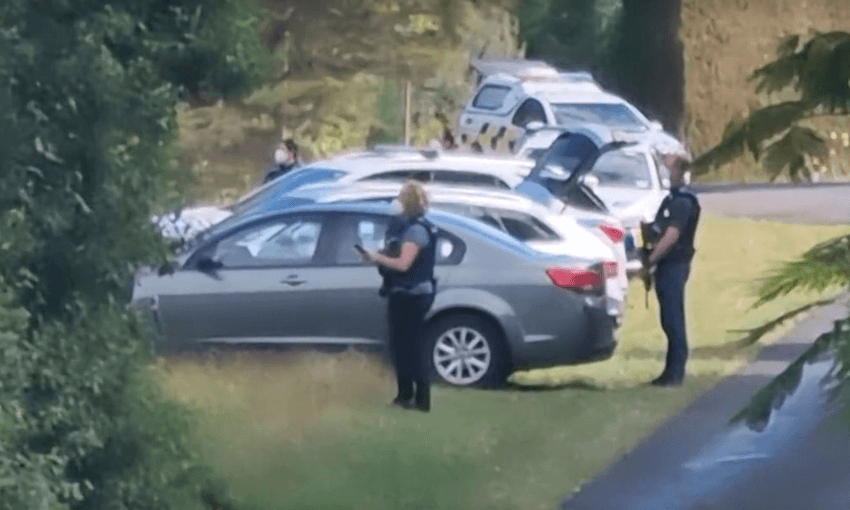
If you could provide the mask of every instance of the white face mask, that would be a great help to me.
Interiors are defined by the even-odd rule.
[[[391,210],[394,215],[399,216],[404,214],[404,209],[401,203],[398,199],[396,199],[391,202],[390,207]]]
[[[274,158],[276,163],[280,164],[286,162],[288,158],[287,152],[281,149],[277,149],[274,154]]]

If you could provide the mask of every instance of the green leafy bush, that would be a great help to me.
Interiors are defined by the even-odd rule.
[[[174,157],[175,105],[180,98],[235,94],[262,77],[264,62],[254,28],[253,0],[128,0],[113,2],[50,0],[7,0],[0,5],[0,245],[0,471],[0,509],[150,509],[224,507],[226,498],[193,448],[190,415],[164,398],[146,375],[147,339],[141,321],[125,307],[136,267],[163,259],[168,249],[148,219],[156,207],[179,196],[179,180]]]

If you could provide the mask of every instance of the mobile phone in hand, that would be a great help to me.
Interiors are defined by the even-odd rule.
[[[356,251],[362,255],[366,256],[366,251],[359,243],[355,243],[353,246],[353,247]]]

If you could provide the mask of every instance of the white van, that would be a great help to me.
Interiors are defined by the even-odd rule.
[[[683,145],[673,136],[663,131],[661,124],[648,118],[638,109],[622,98],[605,91],[589,73],[579,72],[564,73],[546,65],[510,66],[490,66],[500,71],[489,75],[479,70],[483,77],[459,117],[458,126],[458,142],[463,146],[478,148],[483,152],[513,152],[518,139],[522,137],[528,124],[534,122],[549,126],[564,126],[582,123],[605,125],[613,129],[640,136],[663,152],[685,152]]]

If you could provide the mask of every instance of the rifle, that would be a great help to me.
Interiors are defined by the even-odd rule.
[[[649,257],[653,250],[660,236],[659,227],[654,223],[648,223],[640,222],[640,229],[642,240],[642,245],[639,252],[642,265],[646,270],[641,274],[645,289],[645,305],[648,309],[648,299],[649,293],[652,287],[652,273],[649,269]]]

